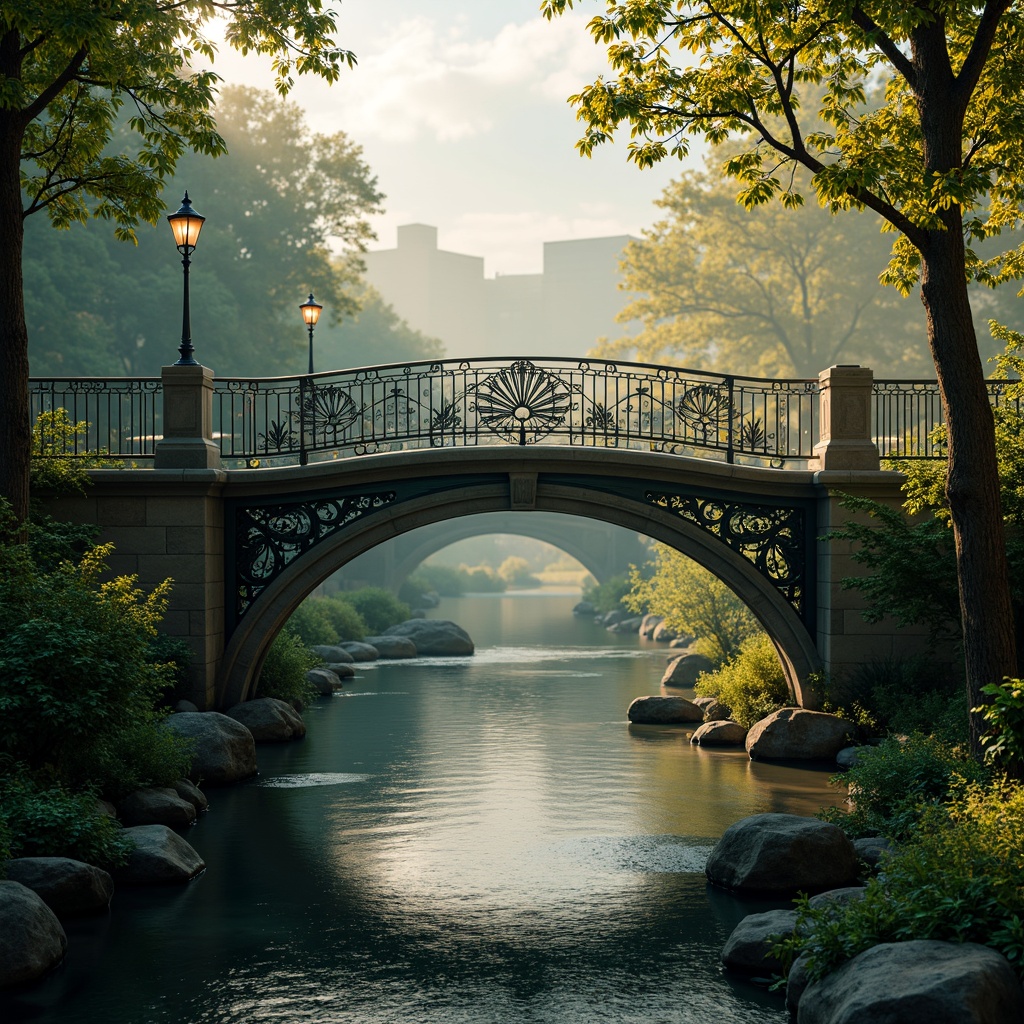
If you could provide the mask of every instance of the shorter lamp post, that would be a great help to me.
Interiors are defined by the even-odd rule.
[[[179,350],[180,357],[174,365],[198,365],[193,356],[194,349],[191,340],[189,293],[189,277],[190,255],[194,251],[205,218],[193,210],[186,190],[180,209],[176,213],[168,215],[167,219],[173,233],[177,250],[181,253],[184,276],[182,334]]]
[[[313,332],[323,306],[315,302],[312,291],[307,301],[299,306],[304,321],[308,328],[309,346],[308,372],[311,376],[314,372],[313,343]]]
[[[323,306],[315,302],[312,291],[307,301],[299,307],[308,330],[309,344],[308,376],[300,379],[300,466],[308,463],[308,448],[312,442],[312,436],[315,429],[316,406],[311,376],[314,372],[313,339],[314,329]]]

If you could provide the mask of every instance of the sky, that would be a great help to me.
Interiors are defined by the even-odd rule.
[[[355,52],[359,63],[332,86],[305,76],[289,96],[302,107],[313,130],[326,135],[342,130],[360,145],[386,196],[385,213],[372,219],[378,238],[370,249],[394,247],[397,225],[416,222],[437,226],[440,248],[484,257],[486,275],[540,272],[543,242],[641,232],[659,217],[654,201],[683,166],[675,160],[645,172],[626,161],[626,138],[587,160],[573,149],[582,128],[566,98],[606,71],[604,51],[593,43],[584,26],[604,4],[584,0],[573,13],[548,23],[539,13],[539,0],[341,0],[338,41]],[[213,68],[228,82],[271,88],[269,62],[222,48]]]

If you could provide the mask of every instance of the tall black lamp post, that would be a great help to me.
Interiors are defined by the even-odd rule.
[[[198,365],[193,356],[194,349],[191,340],[189,293],[189,277],[190,255],[194,251],[205,218],[193,210],[186,190],[180,209],[167,217],[174,236],[176,247],[181,254],[184,278],[182,332],[181,342],[179,349],[180,356],[175,365]]]
[[[313,293],[311,292],[307,301],[299,306],[304,321],[308,328],[309,344],[308,372],[311,376],[314,372],[313,343],[313,332],[323,306],[314,301]]]

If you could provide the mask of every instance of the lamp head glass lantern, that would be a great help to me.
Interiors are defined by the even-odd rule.
[[[310,293],[308,300],[299,307],[303,317],[304,323],[311,328],[316,325],[323,306],[315,302],[313,293]]]
[[[188,256],[195,248],[205,218],[192,209],[191,202],[186,191],[180,208],[176,213],[168,215],[167,219],[173,233],[177,249],[184,256]]]

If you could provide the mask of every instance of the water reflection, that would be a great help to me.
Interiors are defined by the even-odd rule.
[[[65,970],[39,989],[0,1004],[0,1019],[45,1024],[213,1024],[314,1021],[371,1024],[410,1019],[438,1024],[494,1024],[498,1022],[784,1022],[781,999],[721,974],[717,952],[740,916],[767,906],[709,890],[701,872],[708,851],[728,823],[763,809],[811,811],[831,796],[824,773],[751,763],[742,753],[703,750],[689,744],[690,729],[626,726],[625,709],[635,696],[658,692],[665,653],[571,618],[572,598],[488,597],[448,603],[440,611],[466,626],[481,650],[477,658],[363,666],[349,693],[311,708],[305,742],[260,749],[261,778],[253,784],[212,793],[212,812],[187,834],[209,865],[206,875],[183,890],[118,893],[110,919],[80,926]]]

